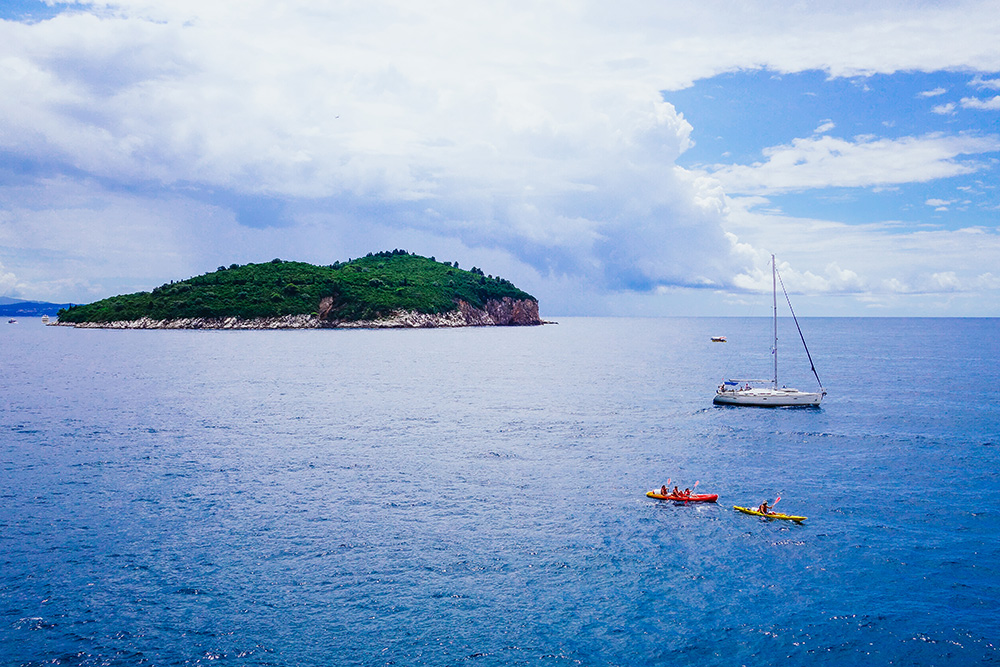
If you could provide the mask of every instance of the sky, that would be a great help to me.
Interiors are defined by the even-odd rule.
[[[772,253],[799,316],[1000,316],[1000,2],[738,2],[454,1],[146,0],[53,2],[0,0],[0,296],[75,304],[142,290],[230,265],[281,259],[326,264],[396,247],[502,276],[539,298],[541,315],[743,316],[769,295]]]

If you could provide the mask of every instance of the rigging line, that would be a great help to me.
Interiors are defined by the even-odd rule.
[[[775,270],[791,313],[805,350],[812,370],[821,388],[823,387],[822,383],[815,368],[812,358],[800,327],[791,304],[790,300],[780,275],[775,266]]]

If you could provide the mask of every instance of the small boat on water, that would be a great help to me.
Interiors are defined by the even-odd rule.
[[[719,405],[770,407],[818,407],[826,393],[817,373],[800,327],[783,284],[782,288],[813,373],[820,387],[814,392],[804,392],[797,389],[784,386],[779,387],[778,381],[777,308],[776,290],[779,279],[774,255],[772,255],[773,327],[773,346],[771,351],[773,359],[773,376],[770,380],[754,379],[727,379],[718,387],[713,403]]]
[[[680,502],[717,502],[718,498],[718,494],[694,494],[686,495],[682,494],[678,495],[671,493],[665,495],[655,491],[650,491],[646,493],[647,497],[663,500],[668,500]]]
[[[41,320],[42,324],[49,324],[50,320],[49,316],[47,314],[43,314],[45,315],[42,315]]]
[[[16,324],[17,322],[17,320],[13,318],[11,318],[8,320],[8,324]]]
[[[712,336],[711,339],[712,342],[727,342],[726,336]]]
[[[807,519],[805,516],[798,516],[772,512],[765,514],[755,509],[738,506],[734,506],[735,510],[748,514],[762,517],[770,519],[775,519],[790,520],[799,523]]]

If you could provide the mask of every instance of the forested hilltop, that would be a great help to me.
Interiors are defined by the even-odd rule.
[[[141,321],[163,327],[163,323],[182,322],[191,327],[221,326],[220,321],[264,321],[297,316],[295,321],[311,323],[295,326],[345,326],[360,322],[379,322],[405,314],[422,316],[449,316],[440,320],[424,317],[397,326],[461,326],[465,324],[539,324],[536,299],[503,278],[486,275],[481,269],[462,270],[455,264],[395,250],[325,266],[275,259],[267,263],[221,266],[214,272],[157,287],[150,292],[126,294],[58,311],[59,324],[111,323]],[[500,315],[492,319],[517,321],[485,321],[482,315],[496,312],[519,311],[515,316]],[[533,317],[523,315],[524,308],[534,313]]]

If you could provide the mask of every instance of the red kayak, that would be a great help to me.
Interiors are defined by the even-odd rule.
[[[671,493],[666,495],[661,494],[656,491],[649,491],[645,496],[652,498],[664,500],[669,500],[681,502],[716,502],[718,498],[718,494],[702,494],[680,495],[675,495]]]

